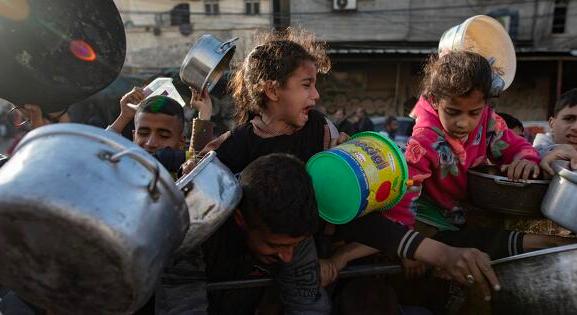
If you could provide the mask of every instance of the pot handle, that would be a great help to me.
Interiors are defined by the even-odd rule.
[[[568,161],[557,160],[552,163],[552,167],[556,174],[557,175],[577,184],[577,174],[575,171],[571,171]]]
[[[500,185],[518,187],[524,187],[528,185],[529,185],[529,183],[523,182],[512,181],[504,179],[499,178],[495,178],[494,181],[496,184]]]
[[[226,50],[231,46],[233,45],[231,44],[239,39],[239,37],[235,37],[221,44],[217,49],[218,54],[219,53],[223,53]]]
[[[153,178],[148,185],[147,189],[150,195],[153,200],[157,200],[160,194],[158,189],[159,171],[159,167],[157,163],[153,163],[144,158],[133,149],[127,149],[114,154],[110,152],[100,152],[99,157],[112,163],[118,163],[123,156],[127,156],[133,159],[142,165],[147,169],[153,173]]]

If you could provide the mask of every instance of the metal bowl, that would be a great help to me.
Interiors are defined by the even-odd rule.
[[[509,257],[493,261],[492,266],[500,281],[502,289],[494,294],[493,301],[493,313],[498,314],[522,314],[526,315],[541,314],[577,314],[577,244],[547,249]]]
[[[541,203],[547,191],[550,181],[546,180],[511,181],[507,177],[496,175],[500,173],[496,165],[484,165],[468,171],[468,187],[471,203],[476,207],[510,215],[515,215],[533,217],[542,217],[541,210]]]

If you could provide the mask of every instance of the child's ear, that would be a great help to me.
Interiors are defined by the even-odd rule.
[[[280,99],[278,94],[279,90],[278,88],[278,84],[276,81],[272,81],[268,80],[267,82],[266,80],[264,87],[264,91],[267,97],[272,101],[276,102]]]
[[[436,110],[438,110],[438,102],[437,100],[434,96],[430,96],[429,101],[432,107]]]
[[[236,224],[244,230],[245,228],[246,230],[246,222],[243,215],[242,214],[238,208],[234,210],[234,217]]]

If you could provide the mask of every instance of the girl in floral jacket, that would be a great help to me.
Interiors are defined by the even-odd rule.
[[[543,248],[566,243],[563,239],[541,235],[525,235],[519,232],[477,228],[468,226],[464,229],[465,215],[459,204],[467,198],[467,170],[484,163],[488,160],[499,166],[510,179],[519,180],[539,177],[539,153],[524,139],[508,129],[503,119],[495,113],[487,103],[492,80],[492,70],[488,61],[478,54],[467,52],[451,52],[439,57],[433,57],[426,66],[422,95],[411,114],[417,120],[405,153],[409,169],[409,176],[417,183],[417,187],[407,194],[396,207],[383,213],[387,218],[413,228],[415,227],[415,219],[434,227],[439,231],[433,238],[453,246],[476,247],[488,253],[493,259],[518,254],[527,250]]]

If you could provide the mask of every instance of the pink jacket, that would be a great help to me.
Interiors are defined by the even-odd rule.
[[[405,155],[409,170],[409,176],[417,183],[422,183],[422,188],[430,199],[443,208],[451,211],[458,205],[459,201],[466,199],[467,187],[467,170],[485,162],[487,158],[497,165],[508,164],[517,159],[526,159],[539,163],[540,159],[537,151],[523,138],[518,136],[508,129],[504,120],[500,117],[488,106],[484,107],[479,125],[470,133],[467,140],[463,142],[448,135],[441,125],[438,114],[425,98],[421,97],[410,115],[416,118],[416,124],[406,149]],[[401,223],[410,227],[414,227],[416,211],[414,203],[420,196],[420,192],[407,192],[398,205],[388,211],[383,212],[385,216],[394,221]]]

